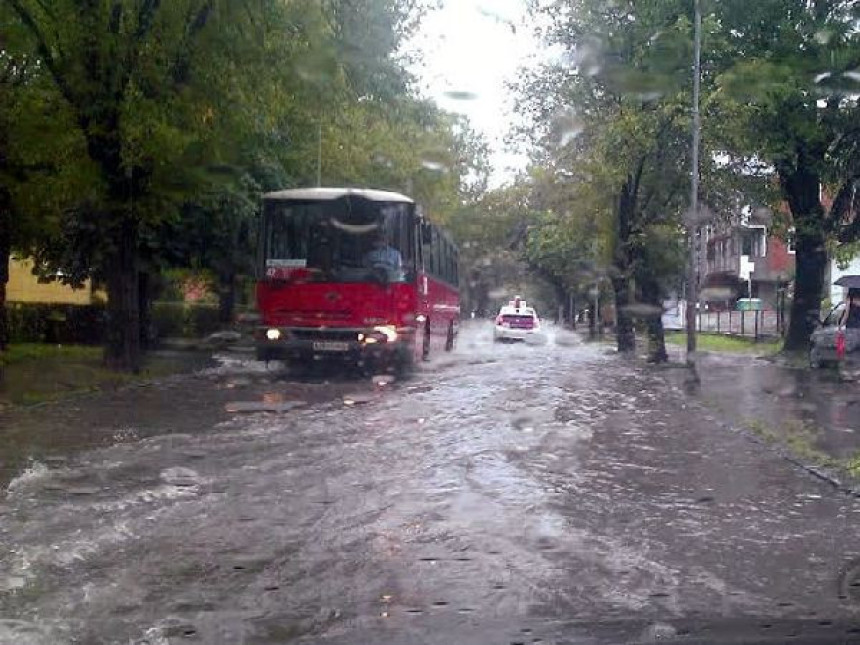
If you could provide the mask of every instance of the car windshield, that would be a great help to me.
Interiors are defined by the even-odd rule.
[[[840,324],[845,314],[847,305],[845,303],[841,303],[833,308],[826,317],[823,324],[826,326],[834,326]]]
[[[653,643],[860,643],[860,0],[0,0],[0,645],[513,645]]]

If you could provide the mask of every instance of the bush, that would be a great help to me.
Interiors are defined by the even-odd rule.
[[[103,304],[91,305],[41,304],[33,303],[7,303],[7,318],[9,326],[10,343],[38,343],[98,345],[106,341],[106,310]],[[157,338],[172,336],[195,338],[206,336],[221,329],[218,308],[211,305],[158,302],[153,305],[152,323]]]
[[[153,304],[152,322],[157,338],[174,337],[196,338],[206,336],[219,330],[221,325],[218,319],[219,312],[217,306],[197,304],[187,304],[180,302],[157,302]]]
[[[96,344],[100,344],[105,340],[106,314],[104,305],[79,305],[28,303],[7,303],[7,318],[9,326],[10,342],[15,343]]]

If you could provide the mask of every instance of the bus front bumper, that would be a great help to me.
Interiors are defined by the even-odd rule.
[[[258,360],[285,360],[289,361],[340,360],[347,362],[356,362],[377,358],[390,358],[398,354],[411,353],[414,345],[415,327],[397,327],[385,325],[371,328],[351,329],[315,329],[272,327],[260,327],[256,333],[256,347]]]

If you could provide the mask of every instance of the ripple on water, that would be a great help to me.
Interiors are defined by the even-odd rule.
[[[0,643],[6,644],[6,643],[18,645],[60,645],[66,641],[58,640],[57,635],[50,635],[41,627],[33,623],[20,620],[4,619],[0,619]]]
[[[43,482],[51,476],[52,472],[50,468],[41,462],[35,461],[19,475],[11,480],[7,487],[7,493],[11,494],[16,493]]]

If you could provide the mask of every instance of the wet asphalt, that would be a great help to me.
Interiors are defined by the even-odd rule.
[[[574,334],[550,331],[543,344],[493,345],[487,326],[467,326],[454,353],[440,356],[407,379],[385,385],[361,375],[315,374],[297,379],[236,354],[223,356],[218,367],[137,388],[5,417],[18,456],[25,444],[29,459],[5,470],[0,503],[0,643],[49,644],[500,643],[719,642],[853,642],[860,638],[860,500],[839,492],[733,427],[662,371],[620,358],[602,344],[584,344]]]

